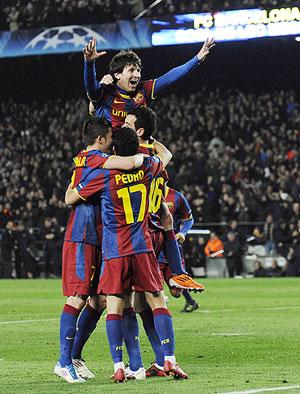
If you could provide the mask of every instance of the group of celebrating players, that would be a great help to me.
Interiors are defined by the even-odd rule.
[[[214,44],[214,39],[208,39],[194,58],[154,80],[140,82],[141,74],[141,60],[133,51],[122,51],[115,55],[109,66],[109,72],[99,83],[96,78],[95,60],[106,53],[96,51],[96,42],[93,38],[84,49],[84,81],[90,103],[89,108],[91,116],[83,125],[83,140],[86,146],[74,159],[75,165],[71,182],[66,192],[65,202],[73,205],[63,244],[63,267],[62,271],[63,293],[67,298],[60,318],[60,357],[53,372],[70,383],[79,383],[95,377],[86,365],[82,357],[83,347],[94,330],[102,313],[106,309],[106,330],[114,367],[112,378],[115,382],[123,382],[127,379],[143,380],[147,377],[172,375],[177,379],[187,379],[188,375],[177,364],[174,352],[174,334],[171,314],[167,307],[163,287],[163,277],[174,296],[178,297],[183,292],[187,302],[193,305],[193,301],[188,292],[192,290],[202,292],[205,287],[193,280],[185,271],[182,255],[181,245],[193,223],[190,207],[182,194],[166,186],[167,176],[166,168],[173,155],[164,145],[153,139],[156,126],[156,115],[148,106],[161,92],[196,68],[206,57]],[[146,371],[143,365],[139,342],[139,330],[136,312],[140,315],[145,330],[155,355],[155,361]],[[124,342],[129,356],[129,366],[125,369],[122,352]]]

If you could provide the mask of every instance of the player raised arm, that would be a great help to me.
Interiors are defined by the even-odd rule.
[[[207,38],[198,54],[193,58],[186,63],[182,65],[172,69],[168,72],[155,80],[155,82],[153,90],[153,94],[152,98],[156,97],[164,90],[174,83],[180,80],[186,76],[192,71],[199,66],[199,64],[205,60],[211,49],[215,46],[215,42],[214,38]]]
[[[161,159],[164,166],[165,167],[166,167],[172,158],[173,155],[172,154],[164,145],[156,140],[154,140],[153,143],[154,149],[156,153],[160,158]]]
[[[96,78],[95,60],[105,55],[107,51],[97,52],[96,45],[96,38],[92,38],[83,50],[84,58],[84,83],[86,91],[88,96],[91,101],[97,101],[101,96],[103,92],[103,85],[107,85],[113,83],[113,79],[111,75],[105,75],[99,83]]]

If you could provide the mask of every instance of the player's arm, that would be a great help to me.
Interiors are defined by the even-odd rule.
[[[180,230],[176,235],[175,237],[179,243],[183,243],[189,230],[191,229],[194,223],[194,221],[192,213],[191,208],[187,200],[183,194],[180,194],[180,205],[179,210],[180,208],[180,213],[181,225]]]
[[[154,148],[156,152],[157,156],[159,156],[162,162],[164,167],[166,167],[172,158],[173,155],[172,154],[164,145],[156,140],[154,140],[153,143]]]
[[[86,178],[76,185],[76,187],[72,187],[70,184],[65,195],[65,204],[72,205],[77,203],[80,201],[85,201],[91,196],[96,193],[104,189],[105,175],[108,172],[101,168],[97,168],[92,171]]]
[[[182,220],[182,224],[180,230],[180,232],[175,235],[176,240],[180,243],[183,243],[185,240],[186,236],[188,232],[192,227],[194,223],[193,215],[191,213],[189,219]]]
[[[128,156],[124,157],[120,156],[110,156],[106,162],[104,163],[103,168],[113,170],[111,169],[120,170],[131,170],[140,167],[143,163],[144,157],[148,156],[140,153],[133,156]]]
[[[79,202],[79,201],[83,201],[80,197],[71,186],[71,184],[70,183],[66,191],[65,196],[65,204],[69,205],[73,205]]]
[[[84,83],[87,94],[89,99],[93,102],[98,101],[101,97],[103,93],[104,89],[104,85],[107,85],[113,83],[113,78],[109,75],[105,75],[100,82],[97,81],[96,74],[95,60],[102,56],[106,54],[106,52],[97,52],[96,47],[96,38],[92,38],[83,50],[84,56]]]
[[[153,85],[152,98],[153,99],[159,95],[163,91],[176,82],[177,82],[186,76],[196,68],[200,65],[200,63],[204,61],[210,50],[215,46],[215,42],[213,38],[207,38],[203,45],[201,49],[196,56],[184,64],[172,69],[168,72],[155,80]]]

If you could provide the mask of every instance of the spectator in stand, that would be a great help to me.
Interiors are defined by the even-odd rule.
[[[44,223],[42,230],[42,236],[44,247],[44,251],[45,273],[46,277],[59,277],[61,274],[61,270],[60,251],[58,247],[58,243],[60,234],[58,229],[53,218],[46,217]]]
[[[242,275],[243,269],[243,263],[242,256],[243,252],[241,246],[241,245],[234,232],[230,231],[227,234],[227,238],[225,242],[224,243],[224,253],[226,261],[227,269],[228,269],[229,277],[240,276]]]
[[[271,267],[267,270],[267,276],[270,277],[279,277],[283,276],[282,268],[278,266],[277,260],[273,259]]]
[[[300,154],[287,155],[289,151],[300,152],[299,128],[300,120],[300,106],[294,91],[280,91],[257,94],[221,89],[209,90],[205,88],[188,96],[172,95],[162,98],[156,108],[159,130],[157,137],[166,145],[171,147],[174,157],[170,172],[170,186],[176,187],[176,183],[180,183],[180,191],[184,193],[190,202],[196,222],[231,220],[265,222],[269,213],[273,216],[273,241],[276,247],[283,238],[283,246],[278,252],[289,256],[291,267],[297,259],[298,231]],[[69,168],[73,155],[81,148],[79,127],[87,113],[87,104],[81,99],[58,99],[46,101],[37,101],[30,104],[15,103],[11,100],[0,103],[0,220],[4,229],[8,221],[23,222],[27,228],[36,228],[40,233],[46,216],[57,217],[59,227],[64,227],[64,198],[63,191],[71,175]],[[210,157],[208,151],[209,142],[216,136],[220,138],[225,146],[221,157]],[[259,228],[255,230],[256,242],[263,243]],[[288,224],[282,228],[284,234],[277,235],[282,221]],[[202,109],[195,113],[194,108]]]
[[[13,264],[14,253],[15,233],[15,225],[12,221],[8,221],[5,229],[3,233],[2,232],[1,244],[0,277],[3,278],[12,278]]]
[[[219,257],[223,257],[224,255],[224,247],[222,242],[215,232],[211,232],[210,235],[210,239],[208,240],[204,249],[205,255],[208,257],[214,258]]]
[[[254,266],[255,268],[253,272],[254,277],[265,277],[267,276],[267,272],[265,268],[263,268],[262,263],[259,261],[255,261]]]
[[[275,251],[274,233],[275,225],[273,221],[273,216],[269,213],[266,218],[266,220],[264,224],[263,230],[265,242],[265,251],[266,255],[273,255]]]
[[[78,1],[38,0],[26,2],[22,2],[18,0],[5,0],[0,10],[0,21],[4,30],[9,28],[13,31],[20,29],[27,29],[38,28],[48,26],[55,26],[75,24],[96,24],[124,19],[132,19],[144,9],[150,6],[154,0],[84,0]],[[149,11],[144,17],[169,15],[202,12],[214,12],[223,10],[257,8],[272,8],[298,6],[297,0],[286,0],[283,2],[280,0],[236,0],[225,1],[205,0],[168,0],[160,3]]]

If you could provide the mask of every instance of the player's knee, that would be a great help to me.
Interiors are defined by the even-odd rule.
[[[67,304],[74,307],[75,308],[80,310],[85,306],[87,298],[87,296],[81,295],[75,295],[77,296],[72,296],[68,297],[66,304]]]
[[[166,306],[164,292],[162,291],[158,292],[152,292],[154,293],[147,292],[145,293],[147,301],[152,310],[156,309],[157,308],[165,308]]]

